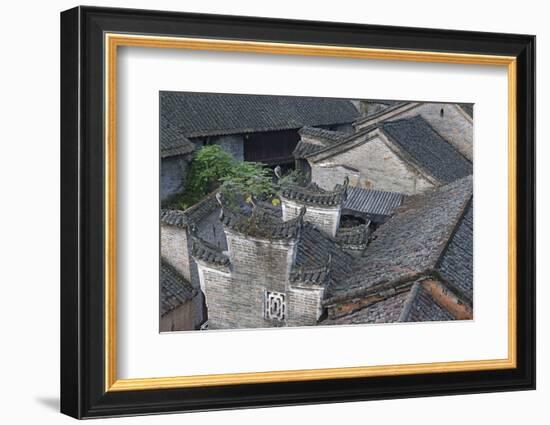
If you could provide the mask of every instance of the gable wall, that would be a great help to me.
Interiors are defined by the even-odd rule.
[[[419,193],[433,187],[433,184],[394,153],[380,137],[376,138],[353,148],[349,150],[312,164],[312,181],[325,188],[328,186],[332,188],[335,182],[342,182],[342,167],[332,168],[338,165],[344,165],[358,170],[360,174],[359,179],[351,179],[350,185],[364,188],[403,193],[409,195]]]
[[[445,139],[449,142],[463,155],[471,161],[473,157],[473,124],[459,109],[455,104],[423,103],[412,109],[391,118],[387,120],[390,121],[420,115]],[[441,117],[440,112],[442,108],[445,114]]]

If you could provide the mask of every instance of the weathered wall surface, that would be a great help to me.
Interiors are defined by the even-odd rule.
[[[333,237],[335,236],[339,225],[341,208],[338,206],[322,208],[310,206],[307,206],[305,215],[303,220],[316,226],[320,230]],[[287,221],[298,216],[303,206],[285,198],[282,198],[282,204],[283,220]]]
[[[188,281],[193,283],[190,260],[192,262],[190,255],[190,242],[188,239],[187,230],[184,228],[168,225],[161,222],[161,256],[173,267]]]
[[[288,278],[295,257],[296,249],[296,240],[276,240],[272,241],[253,238],[249,236],[245,237],[241,235],[226,231],[228,249],[234,275],[250,281],[259,279],[271,288],[271,290],[282,292],[285,290],[285,282]]]
[[[227,231],[227,238],[230,256],[232,262],[230,271],[224,272],[199,263],[199,272],[207,298],[209,329],[249,328],[314,325],[321,313],[321,290],[304,290],[291,288],[288,283],[288,275],[294,260],[296,241],[271,241],[247,237]],[[273,292],[284,295],[285,303],[285,316],[283,320],[267,319],[265,314],[266,292]]]
[[[166,199],[171,196],[183,192],[188,169],[188,162],[185,156],[175,156],[162,159],[161,164],[160,191],[161,201]]]
[[[328,170],[324,170],[325,166],[319,165],[311,168],[311,180],[325,190],[333,190],[336,183],[342,183],[345,177],[348,177],[350,186],[360,186],[360,172],[353,170],[348,167],[341,165],[333,165],[332,164],[327,166]]]
[[[169,312],[160,318],[160,331],[162,332],[179,331],[194,330],[196,327],[194,315],[193,301],[188,301],[177,308]]]
[[[328,186],[330,182],[334,183],[342,181],[342,169],[337,165],[345,165],[359,171],[361,178],[350,181],[350,185],[371,189],[402,193],[409,195],[423,192],[434,185],[392,151],[380,136],[374,139],[341,153],[316,163],[311,164],[312,170],[312,181],[324,187]]]
[[[420,115],[445,139],[449,142],[463,155],[471,161],[473,158],[473,122],[460,111],[458,106],[452,104],[424,103],[414,108],[388,120],[388,121]],[[443,116],[440,114],[443,109]]]
[[[224,136],[213,137],[210,139],[210,143],[218,145],[225,151],[233,156],[236,160],[244,160],[244,141],[242,135],[222,135]]]
[[[321,302],[323,294],[323,290],[319,289],[302,289],[290,287],[288,292],[289,294],[288,311],[289,313],[287,322],[287,326],[312,326],[317,324],[317,321],[321,316],[323,309]]]
[[[190,255],[192,243],[186,228],[168,225],[161,223],[161,256],[181,274],[195,289],[200,289],[200,284],[197,265],[193,258]],[[193,322],[196,328],[206,320],[206,313],[204,310],[204,294],[198,293],[189,304],[193,305],[192,309],[193,313]],[[207,234],[212,232],[210,222],[214,218],[209,216],[199,224],[198,229],[199,233]],[[208,239],[212,241],[215,239]]]

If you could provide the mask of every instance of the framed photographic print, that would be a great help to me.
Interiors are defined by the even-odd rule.
[[[61,161],[62,165],[61,412],[80,418],[530,389],[535,388],[535,233],[534,36],[86,7],[78,7],[61,13]]]

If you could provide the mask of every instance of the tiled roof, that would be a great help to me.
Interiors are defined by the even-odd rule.
[[[443,183],[449,183],[473,173],[472,164],[463,156],[448,142],[439,135],[419,114],[418,115],[414,117],[381,123],[380,127],[386,135],[422,169],[428,174]]]
[[[312,224],[306,222],[303,226],[299,243],[297,249],[296,258],[293,270],[296,272],[300,270],[309,271],[326,267],[330,255],[330,266],[329,270],[330,276],[330,282],[334,282],[334,284],[340,284],[348,276],[352,269],[353,257],[342,250],[338,245],[334,239],[329,237]]]
[[[354,273],[344,282],[338,285],[331,285],[327,293],[328,303],[384,288],[394,283],[414,280],[421,276],[435,272],[436,265],[460,220],[472,196],[472,177],[470,176],[447,185],[418,195],[409,197],[390,219],[371,235],[371,242],[362,257],[358,258],[354,266]]]
[[[347,191],[347,197],[342,206],[343,210],[353,211],[373,215],[388,216],[392,215],[397,208],[401,205],[404,195],[398,193],[367,189],[356,187],[349,187]]]
[[[161,259],[160,279],[161,281],[161,298],[160,306],[161,316],[173,310],[192,298],[196,295],[196,290],[177,271],[163,259]]]
[[[440,274],[458,293],[462,298],[471,303],[473,302],[473,206],[470,205],[455,232],[440,260],[437,269]]]
[[[305,158],[327,147],[344,140],[350,135],[342,132],[333,131],[312,127],[303,127],[299,132],[301,138],[294,149],[293,154],[295,158]],[[306,139],[309,137],[314,139],[314,141]]]
[[[294,284],[310,286],[314,285],[323,287],[327,285],[330,279],[331,261],[331,257],[328,256],[325,265],[314,267],[299,267],[292,270],[289,276],[290,282]]]
[[[382,116],[386,114],[396,110],[410,103],[405,101],[392,101],[392,105],[388,105],[388,107],[376,112],[359,118],[355,121],[354,125],[360,124],[364,122],[369,121],[377,117]]]
[[[196,259],[210,264],[216,266],[225,266],[229,265],[230,260],[228,256],[224,254],[222,249],[200,238],[195,235],[192,235],[192,256]]]
[[[386,323],[390,323],[399,321],[399,318],[410,293],[410,291],[406,291],[371,304],[359,310],[347,315],[333,319],[328,319],[320,323],[323,325],[340,325],[363,324]]]
[[[270,131],[301,128],[307,125],[312,126],[327,125],[353,122],[360,114],[349,100],[325,98],[285,96],[203,93],[169,92],[163,91],[160,95],[161,118],[162,128],[175,128],[178,133],[187,137],[196,137]]]
[[[326,191],[314,183],[311,183],[306,186],[290,185],[283,188],[280,195],[283,198],[294,200],[301,204],[319,206],[332,206],[341,205],[346,198],[346,194],[348,186],[348,180],[346,179],[343,185],[337,184],[332,191]]]
[[[188,224],[187,218],[184,212],[180,210],[162,209],[160,215],[160,219],[161,223],[167,224],[172,226],[181,227],[186,227]]]
[[[321,323],[329,325],[356,324],[381,323],[404,322],[443,321],[454,320],[454,316],[442,306],[432,297],[430,293],[420,282],[416,282],[406,290],[371,304],[359,310],[347,315],[332,319],[328,319]]]
[[[160,140],[161,152],[161,157],[165,158],[178,155],[184,155],[192,153],[196,146],[188,139],[176,131],[174,127],[166,126],[161,126],[161,136]]]
[[[409,295],[407,301],[399,318],[400,322],[440,321],[455,320],[454,316],[436,301],[429,292],[422,284],[417,282],[413,286]]]
[[[282,218],[268,212],[263,208],[254,208],[250,215],[245,214],[224,206],[221,210],[220,217],[221,222],[225,227],[238,233],[253,237],[272,239],[292,239],[298,237],[300,230],[303,225],[303,217],[305,213],[305,208],[303,208],[300,214],[291,220],[283,221]]]
[[[370,221],[365,224],[347,228],[339,228],[335,238],[339,246],[346,249],[353,249],[358,250],[365,249],[368,243],[370,232]]]
[[[160,218],[161,223],[179,227],[186,227],[191,223],[196,224],[200,223],[203,219],[220,207],[216,199],[216,192],[212,192],[204,198],[192,206],[183,211],[182,210],[166,209],[161,209]]]

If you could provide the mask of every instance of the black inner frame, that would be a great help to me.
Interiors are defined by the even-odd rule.
[[[61,412],[79,418],[282,405],[287,405],[534,389],[535,385],[535,42],[535,36],[303,21],[121,9],[78,7],[61,14],[61,314]],[[104,108],[104,32],[110,32],[330,45],[517,56],[517,331],[517,369],[427,374],[298,382],[235,385],[198,388],[112,392],[104,392],[104,182],[103,119]]]

